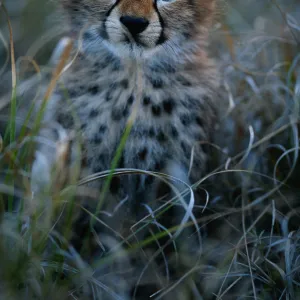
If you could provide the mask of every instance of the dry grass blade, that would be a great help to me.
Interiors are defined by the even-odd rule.
[[[59,78],[61,75],[68,60],[70,56],[73,45],[72,41],[70,39],[69,41],[65,48],[64,49],[59,62],[53,73],[51,81],[45,94],[44,99],[47,101],[51,96]]]

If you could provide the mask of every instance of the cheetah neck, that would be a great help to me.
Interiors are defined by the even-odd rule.
[[[112,64],[113,68],[117,68],[117,65],[122,65],[128,68],[131,72],[134,70],[146,70],[156,68],[158,68],[161,72],[171,66],[180,70],[189,69],[192,64],[195,68],[199,61],[199,56],[206,56],[205,50],[207,45],[204,40],[199,39],[188,41],[183,45],[181,40],[175,41],[167,42],[160,46],[156,47],[153,49],[142,49],[138,47],[132,47],[124,45],[113,45],[104,40],[100,43],[87,43],[76,41],[76,45],[82,55],[88,60],[95,61],[102,65],[107,64]]]

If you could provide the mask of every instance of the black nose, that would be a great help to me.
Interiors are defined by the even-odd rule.
[[[128,16],[123,16],[121,17],[120,18],[120,22],[125,26],[126,26],[130,33],[134,36],[142,32],[146,29],[149,24],[149,23],[145,18]]]

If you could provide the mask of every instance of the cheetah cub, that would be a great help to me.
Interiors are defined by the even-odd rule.
[[[130,116],[134,121],[119,160],[118,168],[132,168],[166,173],[185,181],[192,183],[200,179],[206,166],[207,156],[203,148],[203,142],[209,141],[216,119],[217,92],[219,84],[218,73],[213,62],[207,54],[208,35],[215,9],[215,0],[60,0],[70,28],[70,37],[75,41],[74,53],[75,59],[67,70],[61,77],[57,89],[49,101],[45,117],[45,123],[53,125],[52,132],[60,126],[68,132],[78,132],[78,123],[83,142],[82,177],[110,169]],[[157,187],[157,179],[150,175],[131,175],[114,176],[110,186],[110,198],[117,199],[114,205],[124,199],[135,205],[147,200]],[[99,191],[104,181],[93,182],[92,187]],[[49,161],[56,156],[48,150],[46,157]],[[70,99],[66,99],[66,91]]]

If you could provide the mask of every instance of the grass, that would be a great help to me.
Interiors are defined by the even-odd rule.
[[[47,186],[46,193],[33,195],[30,174],[36,144],[45,142],[42,137],[37,135],[43,111],[42,107],[38,118],[32,123],[30,117],[22,116],[26,122],[18,122],[17,70],[14,62],[12,31],[10,39],[13,83],[11,91],[10,114],[1,144],[0,161],[1,170],[0,243],[0,299],[125,299],[194,299],[300,299],[300,247],[299,156],[300,45],[297,39],[300,35],[299,24],[286,13],[275,2],[285,21],[283,36],[234,36],[231,30],[224,26],[215,33],[216,37],[212,47],[217,50],[224,80],[222,117],[213,144],[207,145],[211,154],[210,171],[192,186],[179,187],[182,182],[172,176],[143,170],[117,168],[119,158],[134,119],[134,113],[129,120],[126,132],[116,154],[111,170],[95,174],[78,181],[81,164],[77,160],[67,175],[65,169],[70,139],[64,132],[60,132],[61,142],[50,146],[57,151],[56,164],[51,174],[51,186]],[[105,195],[113,176],[126,176],[126,174],[143,174],[156,177],[170,185],[176,195],[172,199],[163,197],[153,202],[140,203],[139,210],[143,212],[141,218],[122,228],[119,224],[128,204],[126,199],[109,207],[105,206]],[[93,212],[76,200],[76,195],[88,195],[94,202],[98,200],[90,191],[82,188],[88,183],[99,180],[105,182],[97,208]],[[74,230],[81,232],[86,220],[78,227],[71,227],[82,210],[94,221],[88,225],[88,236],[80,236],[83,246],[80,254],[73,244]],[[45,104],[50,96],[69,55],[67,48],[48,83],[48,88],[44,93]],[[171,215],[174,207],[178,208],[178,216]],[[75,136],[80,154],[81,143]],[[94,227],[101,228],[101,234],[96,233]],[[15,130],[18,126],[22,128],[18,135]]]

